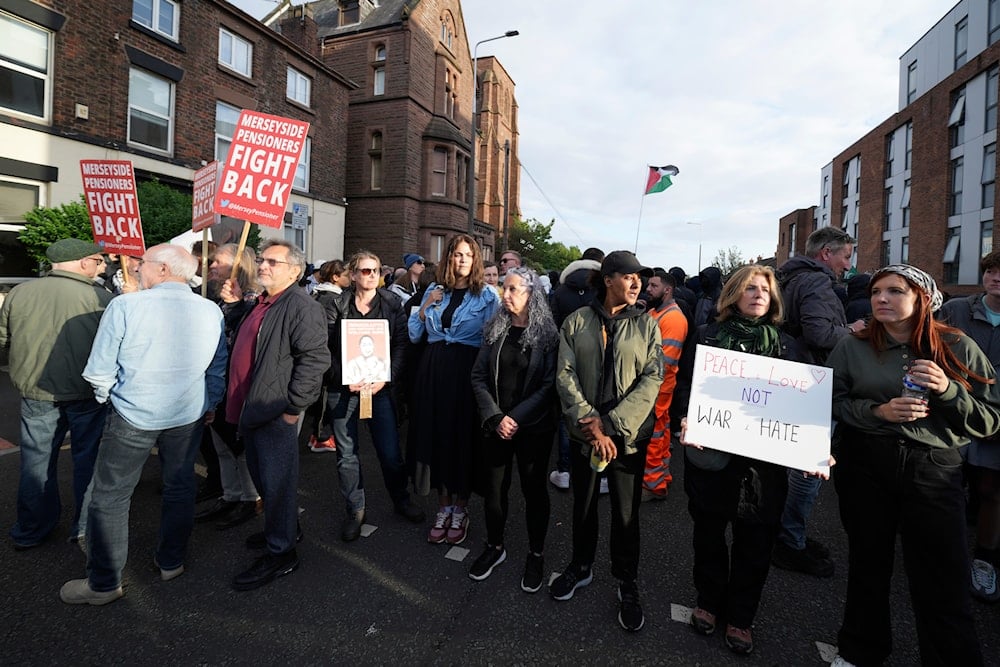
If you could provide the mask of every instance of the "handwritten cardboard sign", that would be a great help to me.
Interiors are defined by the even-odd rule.
[[[132,162],[127,160],[101,160],[83,159],[80,163],[85,199],[92,227],[94,241],[107,252],[139,257],[144,254],[145,248]]]
[[[833,371],[828,368],[699,345],[696,352],[691,394],[687,416],[687,440],[706,447],[803,470],[829,472],[832,385]]]
[[[207,228],[218,222],[220,216],[214,211],[214,202],[219,174],[219,164],[216,160],[195,172],[193,183],[192,212],[192,231],[197,232]]]
[[[271,115],[243,109],[238,120],[215,200],[214,212],[273,228],[282,227],[291,187],[299,160],[304,148],[309,128],[308,122]]]

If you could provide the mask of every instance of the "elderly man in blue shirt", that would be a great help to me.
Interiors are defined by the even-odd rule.
[[[87,532],[88,551],[87,578],[68,581],[59,592],[64,603],[103,605],[122,597],[121,577],[128,553],[128,516],[132,496],[152,446],[158,447],[164,485],[159,542],[153,559],[165,582],[183,573],[186,548],[192,530],[196,487],[193,468],[204,424],[214,419],[214,410],[224,394],[227,353],[222,314],[217,305],[192,293],[187,283],[196,274],[197,260],[180,246],[158,245],[146,251],[139,266],[140,291],[115,298],[109,305],[99,327],[83,377],[94,387],[96,401],[112,403],[94,473]]]

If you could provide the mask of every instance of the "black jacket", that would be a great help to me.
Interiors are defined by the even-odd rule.
[[[556,427],[555,401],[556,397],[554,389],[557,347],[547,350],[528,349],[530,357],[524,385],[521,389],[521,401],[509,412],[509,416],[518,424],[520,430],[542,430]],[[489,423],[504,415],[497,402],[498,375],[501,371],[498,366],[500,352],[506,338],[506,334],[492,344],[484,341],[473,367],[471,379],[473,393],[479,408],[481,422],[487,429]]]
[[[374,307],[364,319],[385,319],[389,322],[390,344],[390,371],[393,382],[397,382],[402,377],[405,356],[408,343],[407,319],[399,298],[394,293],[382,288],[377,288]],[[330,370],[326,377],[328,386],[340,387],[342,383],[340,319],[351,319],[349,314],[351,303],[355,297],[355,291],[353,287],[345,289],[342,293],[331,299],[326,299],[322,302],[325,310],[328,336],[328,346],[331,357]]]
[[[252,382],[242,410],[239,425],[240,429],[261,427],[284,414],[299,415],[316,401],[320,394],[323,376],[330,364],[324,313],[322,307],[302,289],[293,284],[279,295],[264,317],[257,337]],[[239,302],[226,306],[227,326],[231,318],[239,317],[238,329],[252,309]]]

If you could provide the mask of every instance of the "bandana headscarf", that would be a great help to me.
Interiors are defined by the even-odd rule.
[[[869,295],[872,286],[883,274],[897,274],[915,284],[930,297],[930,309],[932,313],[938,311],[943,303],[943,295],[938,289],[936,283],[932,277],[922,270],[907,264],[894,264],[882,268],[874,272],[869,283]]]

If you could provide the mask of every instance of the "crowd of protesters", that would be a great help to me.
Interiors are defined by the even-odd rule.
[[[628,632],[642,629],[639,514],[644,502],[667,499],[672,481],[671,454],[684,458],[683,485],[693,526],[694,632],[709,636],[723,626],[726,645],[736,654],[754,651],[753,629],[771,565],[823,578],[835,574],[829,548],[805,532],[821,482],[832,474],[848,544],[847,597],[834,665],[881,664],[892,653],[888,587],[899,534],[923,663],[982,664],[971,600],[998,601],[996,570],[1000,562],[1000,400],[994,365],[1000,360],[1000,251],[981,258],[983,292],[947,302],[928,273],[906,264],[848,278],[856,241],[839,229],[821,228],[808,238],[805,251],[776,270],[754,263],[726,276],[712,266],[689,278],[681,268],[650,268],[630,252],[589,249],[560,274],[532,270],[513,249],[488,262],[475,238],[455,234],[436,266],[410,251],[395,272],[371,251],[311,266],[294,243],[266,240],[258,254],[231,244],[206,250],[208,273],[186,249],[163,244],[112,265],[99,246],[73,238],[49,246],[50,274],[13,289],[0,308],[0,346],[9,353],[11,378],[21,397],[21,474],[11,540],[18,551],[37,547],[56,530],[61,511],[55,460],[67,433],[71,434],[73,508],[69,536],[87,552],[86,577],[65,582],[58,594],[66,604],[104,605],[123,596],[122,573],[129,551],[128,510],[145,461],[156,446],[163,477],[161,523],[154,561],[164,582],[182,575],[194,524],[211,521],[222,531],[263,516],[263,529],[245,540],[260,555],[232,579],[236,591],[257,589],[299,568],[298,484],[302,436],[313,452],[334,452],[345,513],[339,536],[347,543],[358,539],[368,516],[358,428],[365,422],[396,514],[413,523],[428,521],[415,495],[437,497],[426,537],[431,544],[462,545],[470,534],[472,494],[483,496],[485,545],[469,567],[469,578],[481,582],[505,561],[515,460],[528,542],[520,588],[533,594],[545,587],[545,552],[550,513],[549,484],[572,492],[572,543],[555,546],[567,559],[548,584],[550,597],[565,602],[593,580],[602,493],[609,494],[611,575],[618,580],[618,623]],[[698,345],[833,368],[830,468],[798,470],[689,440],[687,419]],[[193,468],[200,451],[209,476],[199,492]],[[968,517],[975,526],[975,549],[970,555],[965,530]],[[352,343],[347,331],[368,332]]]

